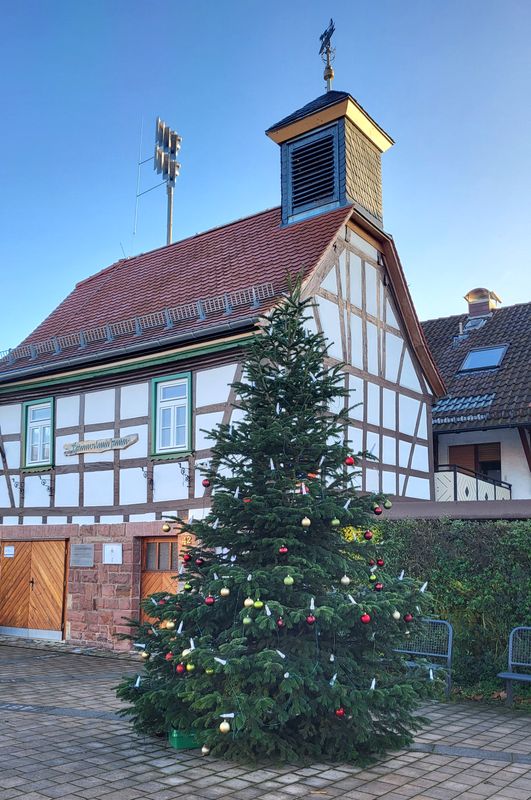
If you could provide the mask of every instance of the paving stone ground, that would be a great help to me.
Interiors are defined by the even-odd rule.
[[[98,799],[109,800],[173,800],[180,797],[184,800],[276,800],[344,798],[351,800],[454,800],[499,800],[531,800],[531,715],[524,712],[468,704],[432,704],[421,711],[432,720],[410,749],[397,752],[369,768],[321,763],[304,768],[293,766],[266,768],[240,766],[191,751],[176,752],[162,742],[132,734],[129,724],[115,715],[120,706],[112,690],[123,674],[137,670],[132,661],[97,657],[50,649],[38,649],[0,644],[0,800]]]

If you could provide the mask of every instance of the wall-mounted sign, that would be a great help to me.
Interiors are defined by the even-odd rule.
[[[15,546],[13,545],[4,545],[3,552],[4,557],[7,558],[14,558],[15,554]]]
[[[122,564],[122,543],[104,543],[103,546],[103,551],[102,564]]]
[[[70,550],[70,566],[75,567],[94,567],[94,544],[72,544]]]
[[[130,434],[122,437],[114,437],[102,439],[81,441],[64,444],[64,452],[65,456],[73,456],[88,453],[100,453],[111,450],[125,449],[137,442],[139,437],[138,434]]]

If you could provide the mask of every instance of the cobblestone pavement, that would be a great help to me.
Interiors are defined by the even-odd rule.
[[[115,716],[119,706],[112,689],[125,672],[136,672],[137,665],[130,661],[68,653],[55,649],[37,649],[0,645],[0,799],[45,800],[49,798],[123,800],[174,800],[216,800],[288,800],[302,796],[307,800],[325,800],[337,797],[352,800],[453,800],[485,800],[531,800],[531,716],[522,712],[474,705],[433,704],[423,711],[433,720],[410,749],[397,752],[370,768],[361,769],[347,765],[315,764],[307,768],[288,767],[266,768],[239,766],[222,760],[198,755],[197,751],[175,752],[162,742],[131,734],[128,723]]]

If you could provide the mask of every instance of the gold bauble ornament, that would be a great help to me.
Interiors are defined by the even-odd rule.
[[[144,650],[140,652],[141,658],[142,658],[146,660],[150,658],[150,653]]]
[[[165,627],[170,630],[175,628],[175,622],[174,622],[170,620],[168,621],[166,621],[166,625]]]
[[[231,728],[230,729],[230,724],[225,720],[219,725],[219,729],[221,733],[225,734],[230,732]]]
[[[245,606],[243,607],[249,608],[253,606],[254,604],[254,602],[252,598],[251,597],[247,597],[244,601],[243,605]]]
[[[191,672],[195,670],[195,665],[191,663],[188,663],[186,666],[186,670],[189,672]]]
[[[220,591],[220,596],[225,597],[229,596],[230,594],[230,589],[227,587],[222,587]]]
[[[304,527],[308,527],[311,525],[311,521],[306,515],[301,521],[301,525]]]
[[[164,523],[162,526],[162,531],[166,533],[170,532],[171,531],[171,527],[168,523]]]
[[[210,667],[211,668],[205,668],[205,674],[210,675],[214,674],[215,670],[214,669]]]

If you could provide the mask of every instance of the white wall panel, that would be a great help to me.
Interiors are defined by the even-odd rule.
[[[101,515],[100,517],[99,524],[115,524],[123,522],[123,515]]]
[[[374,261],[377,261],[378,255],[378,251],[364,239],[357,234],[353,231],[351,231],[351,244]]]
[[[382,462],[389,465],[396,465],[396,439],[388,436],[382,436]]]
[[[387,494],[396,494],[396,474],[392,472],[388,471],[382,471],[382,491]]]
[[[84,477],[83,505],[88,506],[108,506],[113,505],[113,480],[114,476],[112,470],[104,470],[106,471],[89,472],[85,472]]]
[[[62,524],[66,524],[67,522],[67,516],[55,516],[57,515],[50,516],[50,514],[47,518],[47,524],[58,524],[56,525]]]
[[[350,315],[351,333],[351,364],[359,369],[363,369],[363,345],[362,322],[361,318],[353,314]]]
[[[367,321],[366,325],[367,331],[367,368],[368,372],[375,375],[379,375],[378,352],[378,329],[372,322]]]
[[[153,498],[155,502],[168,501],[172,501],[180,499],[184,499],[188,497],[188,486],[181,472],[181,463],[173,463],[171,464],[162,463],[160,464],[155,464],[153,472]],[[186,476],[188,476],[188,460],[182,463],[186,471]]]
[[[385,320],[387,324],[400,330],[400,327],[390,302],[386,300],[385,310],[386,318]]]
[[[415,371],[411,357],[408,351],[406,350],[404,357],[400,381],[401,385],[402,385],[415,391],[422,393],[422,389],[417,375]]]
[[[379,472],[377,468],[367,468],[365,472],[365,485],[366,491],[371,492],[376,492],[380,491],[380,477]]]
[[[230,391],[229,386],[234,380],[236,368],[236,363],[218,367],[207,370],[199,371],[196,376],[195,397],[195,408],[218,403],[226,402]]]
[[[368,382],[367,385],[367,421],[372,424],[376,425],[380,425],[380,387],[374,383]]]
[[[5,525],[17,525],[18,523],[18,517],[12,516],[4,516],[3,519],[2,524]]]
[[[401,441],[399,443],[399,466],[403,468],[407,468],[411,449],[411,445],[409,442]]]
[[[420,401],[416,400],[405,395],[399,394],[399,420],[400,432],[410,435],[414,435]]]
[[[395,383],[397,382],[398,374],[403,343],[402,339],[388,332],[385,333],[386,353],[385,358],[386,362],[385,369],[385,378],[389,381]]]
[[[84,460],[85,464],[99,462],[113,462],[114,458],[114,451],[111,450],[100,453],[90,453],[84,454]],[[92,441],[102,439],[110,438],[114,437],[114,428],[108,428],[84,434],[84,441]],[[71,460],[75,457],[68,457],[69,460],[65,463],[71,463]],[[75,440],[75,436],[73,440],[71,437],[70,441]]]
[[[148,425],[138,425],[134,426],[120,428],[120,437],[124,437],[133,434],[137,434],[139,440],[125,449],[119,451],[120,459],[139,458],[146,458],[148,454]]]
[[[55,422],[56,428],[79,426],[79,417],[80,395],[68,395],[70,396],[58,398],[56,402],[56,417]]]
[[[245,416],[244,411],[240,408],[233,408],[230,419],[230,424],[235,425],[244,420]]]
[[[339,271],[340,281],[341,295],[345,300],[348,299],[347,294],[347,251],[345,250],[340,254],[339,261]]]
[[[129,522],[141,522],[154,521],[156,520],[156,516],[155,512],[146,512],[148,513],[137,514],[133,514],[129,515]]]
[[[207,489],[202,486],[202,482],[205,477],[204,472],[203,474],[202,469],[207,469],[210,463],[210,459],[202,459],[198,461],[197,460],[195,465],[194,486],[194,496],[199,498],[203,497]]]
[[[55,481],[55,505],[59,507],[77,507],[79,502],[79,477],[78,473],[67,473],[65,474],[57,474]]]
[[[21,427],[22,409],[21,404],[14,404],[10,405],[0,406],[0,430],[3,435],[12,434],[16,434],[21,432]]]
[[[350,265],[350,303],[360,309],[362,308],[362,266],[361,259],[356,254],[350,253],[349,259]]]
[[[383,392],[383,426],[391,430],[396,430],[396,393],[384,387]]]
[[[377,318],[377,298],[379,278],[376,268],[367,263],[365,265],[365,277],[366,299],[366,309],[367,313]]]
[[[367,445],[366,450],[378,459],[380,459],[380,439],[379,435],[373,432],[369,431],[367,433]]]
[[[0,475],[0,507],[6,508],[10,508],[10,501],[7,483],[9,479],[6,475]]]
[[[49,489],[51,476],[48,474],[42,476],[45,486],[41,481],[41,476],[35,475],[26,475],[24,487],[24,506],[28,508],[35,507],[42,507],[50,505],[50,496]]]
[[[415,477],[410,477],[408,481],[406,492],[406,496],[419,499],[430,499],[430,484],[428,479],[426,479]]]
[[[67,456],[64,452],[64,445],[78,441],[79,437],[75,433],[62,436],[57,436],[55,440],[55,464],[59,466],[66,465],[79,465],[79,456]]]
[[[7,463],[9,469],[17,469],[20,467],[21,453],[21,445],[19,441],[4,441],[4,447]]]
[[[327,274],[321,284],[322,288],[335,295],[337,295],[337,289],[336,270],[334,265]]]
[[[363,386],[364,381],[357,376],[349,375],[349,395],[348,402],[349,406],[356,406],[349,412],[349,416],[353,419],[362,421],[363,417],[363,403],[364,399]]]
[[[319,310],[321,323],[323,331],[329,345],[328,354],[332,357],[343,360],[341,333],[338,305],[324,298],[318,297]]]
[[[414,447],[411,467],[413,470],[429,472],[429,451],[427,446],[424,446],[417,443]]]
[[[128,385],[121,387],[120,398],[120,418],[123,420],[130,418],[140,417],[148,415],[149,384],[146,382],[142,383]]]
[[[120,484],[119,489],[120,505],[144,504],[147,500],[147,481],[142,472],[141,468],[120,468]]]
[[[42,516],[24,516],[23,519],[23,525],[39,525],[43,524],[43,520]]]
[[[195,434],[195,450],[209,449],[213,446],[214,442],[212,439],[207,439],[205,431],[210,432],[216,425],[221,423],[223,418],[223,412],[212,412],[214,413],[202,414],[198,414],[196,417]]]
[[[355,454],[362,451],[362,429],[350,426],[348,428],[348,436],[349,444],[351,451]]]
[[[94,516],[86,515],[76,515],[72,517],[72,524],[87,525],[94,524]]]
[[[194,509],[189,510],[188,515],[188,521],[192,516],[195,521],[197,521],[204,519],[209,515],[211,510],[209,506],[204,508]]]
[[[417,434],[419,438],[428,439],[427,422],[427,410],[426,403],[423,403],[420,422],[418,430],[418,434]]]
[[[94,424],[112,422],[114,419],[115,389],[101,390],[103,391],[90,392],[85,395],[85,411],[84,424]]]

